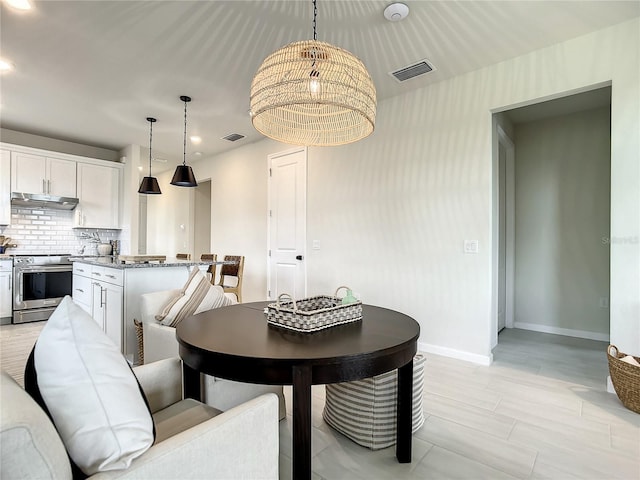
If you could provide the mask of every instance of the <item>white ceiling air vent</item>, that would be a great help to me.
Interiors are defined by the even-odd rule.
[[[244,135],[239,134],[235,133],[233,133],[222,137],[222,139],[234,142],[243,138],[245,138]]]
[[[389,73],[399,82],[402,82],[430,72],[436,69],[425,59],[414,64]]]

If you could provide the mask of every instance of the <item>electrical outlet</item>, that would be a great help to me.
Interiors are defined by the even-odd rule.
[[[318,240],[313,240],[312,243],[312,249],[315,250],[320,250],[320,241]]]
[[[477,240],[464,240],[464,245],[463,249],[465,254],[477,254],[479,251],[479,241]]]

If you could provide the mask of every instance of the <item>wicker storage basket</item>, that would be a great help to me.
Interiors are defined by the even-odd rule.
[[[134,318],[133,321],[135,326],[137,341],[137,347],[139,360],[139,364],[142,365],[144,364],[144,353],[143,330],[143,326],[142,322]]]
[[[637,413],[640,413],[640,367],[620,360],[627,355],[619,352],[616,346],[609,345],[607,351],[609,370],[612,382],[617,395],[625,407]],[[640,357],[633,357],[637,360],[640,364]]]
[[[334,296],[321,295],[295,301],[289,294],[281,294],[278,298],[276,303],[269,304],[265,309],[265,313],[268,323],[281,327],[301,332],[311,332],[346,323],[362,320],[362,302],[360,301],[343,305],[337,295],[339,290],[347,287],[339,287]],[[281,300],[288,297],[288,301]]]

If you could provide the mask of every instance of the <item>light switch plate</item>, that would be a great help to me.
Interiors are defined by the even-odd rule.
[[[477,254],[479,251],[479,241],[477,240],[464,240],[464,253],[467,254]]]

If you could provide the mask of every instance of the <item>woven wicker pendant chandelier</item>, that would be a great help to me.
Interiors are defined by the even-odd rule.
[[[370,135],[374,130],[376,110],[376,90],[372,80],[363,63],[347,50],[317,40],[316,24],[317,10],[316,0],[313,0],[313,40],[293,42],[274,52],[265,59],[253,79],[250,95],[250,111],[253,125],[263,135],[288,144],[311,146],[333,146],[355,142]]]

